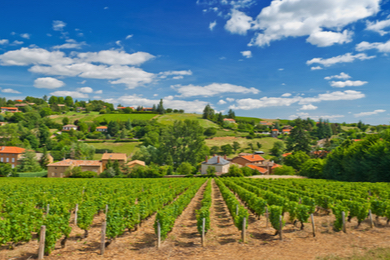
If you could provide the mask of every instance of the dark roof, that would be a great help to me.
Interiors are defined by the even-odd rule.
[[[204,164],[211,165],[214,164],[219,164],[222,165],[229,164],[230,162],[226,160],[221,156],[214,156],[215,157],[209,158],[207,162],[205,161],[201,163]],[[218,163],[218,157],[219,157],[220,162]]]

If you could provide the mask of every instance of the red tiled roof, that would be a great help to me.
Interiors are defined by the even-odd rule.
[[[14,100],[17,102],[23,102],[23,100],[17,99],[19,100]]]
[[[25,150],[24,148],[8,146],[1,146],[0,149],[0,153],[20,154],[24,152]]]
[[[274,169],[278,167],[282,167],[283,166],[275,163],[272,167],[272,169]]]
[[[96,129],[107,129],[109,127],[105,126],[98,126],[100,127],[96,127]]]
[[[1,109],[7,109],[16,110],[19,108],[13,107],[1,107]]]
[[[286,153],[282,154],[282,157],[286,157],[292,154],[293,153]]]
[[[258,166],[252,165],[248,165],[246,166],[252,169],[256,170],[263,174],[267,172],[268,171],[264,168]]]
[[[117,109],[125,109],[127,107],[117,107]]]
[[[235,122],[235,120],[230,118],[225,118],[222,120],[227,121],[231,121]]]
[[[361,139],[351,139],[356,142],[361,141]]]
[[[281,131],[286,132],[290,132],[292,130],[288,129],[284,129]]]
[[[50,164],[46,165],[49,166],[86,166],[100,166],[101,164],[101,162],[96,160],[79,160],[65,159],[65,160]]]
[[[251,162],[264,161],[264,158],[261,156],[257,154],[253,154],[255,155],[251,155],[241,156],[241,158],[243,158]]]
[[[274,129],[271,131],[280,131],[278,129]]]

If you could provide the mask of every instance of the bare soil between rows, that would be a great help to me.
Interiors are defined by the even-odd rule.
[[[155,215],[144,221],[137,231],[126,232],[107,247],[104,256],[100,255],[100,235],[104,214],[95,217],[93,226],[90,230],[88,238],[82,239],[84,231],[74,226],[66,247],[62,249],[59,242],[50,256],[46,256],[45,259],[165,259],[314,259],[318,257],[335,256],[345,257],[366,252],[368,250],[381,247],[390,248],[390,228],[384,218],[380,218],[372,230],[366,220],[357,229],[357,221],[353,219],[351,223],[347,223],[347,233],[333,231],[334,216],[321,213],[315,214],[316,237],[313,237],[311,223],[305,224],[304,230],[300,230],[300,225],[295,226],[288,221],[288,213],[284,218],[287,223],[283,230],[283,241],[280,241],[278,236],[274,236],[275,230],[270,227],[266,228],[266,220],[263,215],[259,221],[255,215],[251,214],[248,221],[249,225],[246,244],[241,242],[241,232],[235,227],[229,212],[218,188],[213,180],[211,216],[211,228],[206,235],[206,246],[202,248],[200,235],[197,230],[195,210],[199,209],[205,185],[199,190],[189,205],[177,219],[174,228],[162,245],[161,249],[156,249],[156,237],[153,227]],[[16,246],[14,250],[10,250],[5,247],[0,248],[0,259],[37,259],[38,242],[35,240],[24,244]]]

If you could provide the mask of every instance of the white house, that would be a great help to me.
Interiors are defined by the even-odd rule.
[[[70,131],[71,129],[76,130],[77,130],[77,126],[75,125],[64,125],[63,127],[63,131]]]
[[[220,156],[215,156],[209,159],[206,156],[206,160],[201,164],[201,174],[207,174],[207,169],[210,167],[214,167],[217,173],[223,174],[228,172],[230,167],[230,162]]]

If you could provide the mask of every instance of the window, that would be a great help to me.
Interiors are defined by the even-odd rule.
[[[12,169],[16,166],[12,164]]]
[[[6,158],[6,162],[9,162],[9,158]]]
[[[3,157],[1,157],[0,160],[0,162],[3,162]]]
[[[12,162],[15,162],[15,158],[12,158]]]

